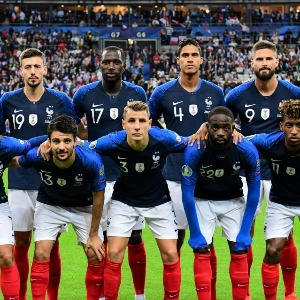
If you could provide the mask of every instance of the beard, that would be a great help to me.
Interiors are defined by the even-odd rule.
[[[71,152],[57,152],[53,153],[53,155],[58,161],[63,162],[69,160],[73,153],[73,149]],[[59,157],[59,154],[67,154],[67,156],[63,158]]]
[[[260,71],[261,70],[256,70],[255,73],[256,77],[262,81],[267,81],[271,79],[274,75],[275,74],[275,70],[270,70],[268,71],[270,72],[261,74]]]
[[[36,81],[38,82],[32,83],[27,82],[27,84],[30,88],[34,88],[38,87],[41,83],[41,82]]]

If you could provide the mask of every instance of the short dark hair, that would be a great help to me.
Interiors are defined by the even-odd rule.
[[[218,106],[214,108],[208,113],[208,122],[210,122],[210,120],[214,115],[221,114],[225,115],[231,118],[232,122],[234,122],[234,117],[232,111],[226,107],[222,106]]]
[[[22,66],[22,61],[27,58],[37,57],[41,57],[43,61],[43,64],[46,65],[46,61],[45,54],[38,49],[34,48],[29,48],[25,50],[20,54],[19,61],[20,66]]]
[[[67,115],[63,114],[55,118],[49,123],[48,127],[47,132],[49,139],[53,131],[56,131],[67,134],[72,134],[75,141],[77,134],[77,125],[75,120],[71,117]]]
[[[192,45],[196,46],[199,50],[200,57],[201,55],[202,57],[202,53],[200,45],[196,39],[192,38],[186,38],[180,41],[178,46],[177,53],[177,54],[179,58],[183,47],[187,46],[188,45]]]
[[[123,117],[124,120],[126,115],[126,114],[129,109],[130,109],[136,112],[139,111],[146,111],[149,117],[150,114],[148,105],[144,102],[140,101],[131,101],[133,102],[129,102],[124,108]]]
[[[275,44],[269,41],[265,40],[261,40],[254,44],[252,50],[252,57],[256,51],[264,49],[269,49],[274,51],[276,55],[276,59],[278,54],[277,49]]]
[[[109,51],[120,52],[121,56],[121,59],[124,64],[126,61],[126,59],[124,51],[120,48],[116,46],[109,46],[105,48],[100,52],[100,58],[102,61],[102,56],[105,51]]]
[[[300,100],[296,99],[289,99],[291,100],[286,100],[282,102],[279,106],[279,112],[281,113],[281,117],[283,118],[285,117],[289,118],[300,119]]]

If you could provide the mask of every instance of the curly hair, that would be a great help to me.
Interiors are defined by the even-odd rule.
[[[282,118],[287,117],[287,118],[291,118],[300,119],[300,100],[296,99],[289,99],[291,100],[286,100],[282,102],[279,106],[279,111],[281,114]]]

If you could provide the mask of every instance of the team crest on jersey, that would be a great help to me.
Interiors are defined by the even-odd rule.
[[[143,172],[145,168],[144,163],[136,163],[135,168],[136,171],[139,172]]]
[[[262,108],[261,113],[261,115],[262,119],[267,120],[270,116],[270,109],[266,108]]]
[[[233,173],[230,175],[234,175],[239,174],[240,170],[240,168],[241,168],[239,164],[241,163],[239,162],[235,162],[233,166]]]
[[[82,175],[83,176],[82,174],[77,174],[75,177],[75,186],[81,186],[83,181]]]
[[[286,172],[288,175],[295,175],[295,168],[289,167],[287,167]]]
[[[64,179],[58,178],[57,180],[57,184],[60,186],[65,186],[66,184],[66,180]]]
[[[30,114],[29,117],[29,124],[33,126],[37,124],[38,120],[38,118],[37,114]]]
[[[222,177],[224,174],[224,169],[216,169],[215,172],[215,177]]]
[[[47,117],[48,121],[50,119],[52,119],[54,113],[53,106],[49,106],[46,108]]]
[[[153,163],[153,167],[152,165],[151,169],[154,169],[160,166],[159,160],[160,161],[159,151],[158,151],[154,153],[152,157]]]
[[[212,97],[210,96],[208,96],[205,100],[206,107],[204,113],[209,113],[211,109],[212,103]]]
[[[189,105],[189,111],[192,116],[195,116],[198,112],[198,106],[196,104],[193,104]]]
[[[118,114],[118,108],[110,108],[110,117],[115,120],[116,119],[117,119],[119,115]]]
[[[182,175],[185,177],[190,177],[193,173],[192,169],[187,165],[183,165],[182,169],[181,170]]]

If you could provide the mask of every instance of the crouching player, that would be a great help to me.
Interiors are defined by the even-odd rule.
[[[232,284],[232,297],[236,300],[242,300],[246,299],[249,280],[247,258],[247,250],[252,241],[250,234],[251,226],[259,199],[260,173],[259,157],[256,149],[250,142],[243,140],[236,145],[232,141],[233,126],[234,118],[232,112],[227,107],[216,107],[209,112],[207,128],[208,132],[208,139],[205,149],[203,145],[198,150],[196,144],[191,147],[187,147],[184,154],[184,164],[182,168],[182,190],[183,202],[189,225],[190,233],[189,245],[194,249],[194,277],[198,299],[205,300],[211,300],[211,283],[212,271],[210,261],[210,249],[215,228],[217,223],[222,226],[223,234],[227,239],[231,256],[230,267],[229,271]],[[245,170],[249,190],[246,203],[243,196],[242,183],[239,175],[242,170]]]
[[[99,225],[101,217],[104,198],[105,178],[104,169],[100,156],[90,150],[75,145],[77,130],[76,121],[67,115],[60,115],[50,122],[48,128],[48,135],[50,146],[50,161],[44,160],[41,155],[37,156],[37,149],[33,149],[24,156],[19,157],[18,164],[24,168],[33,167],[38,170],[42,178],[42,182],[38,192],[37,204],[35,209],[34,224],[34,235],[35,245],[34,256],[31,271],[31,287],[33,300],[42,300],[46,299],[46,293],[49,280],[49,273],[50,253],[61,227],[67,224],[72,224],[77,236],[78,243],[82,245],[88,260],[85,282],[86,286],[87,300],[98,300],[103,281],[104,259],[105,253],[102,231]]]

